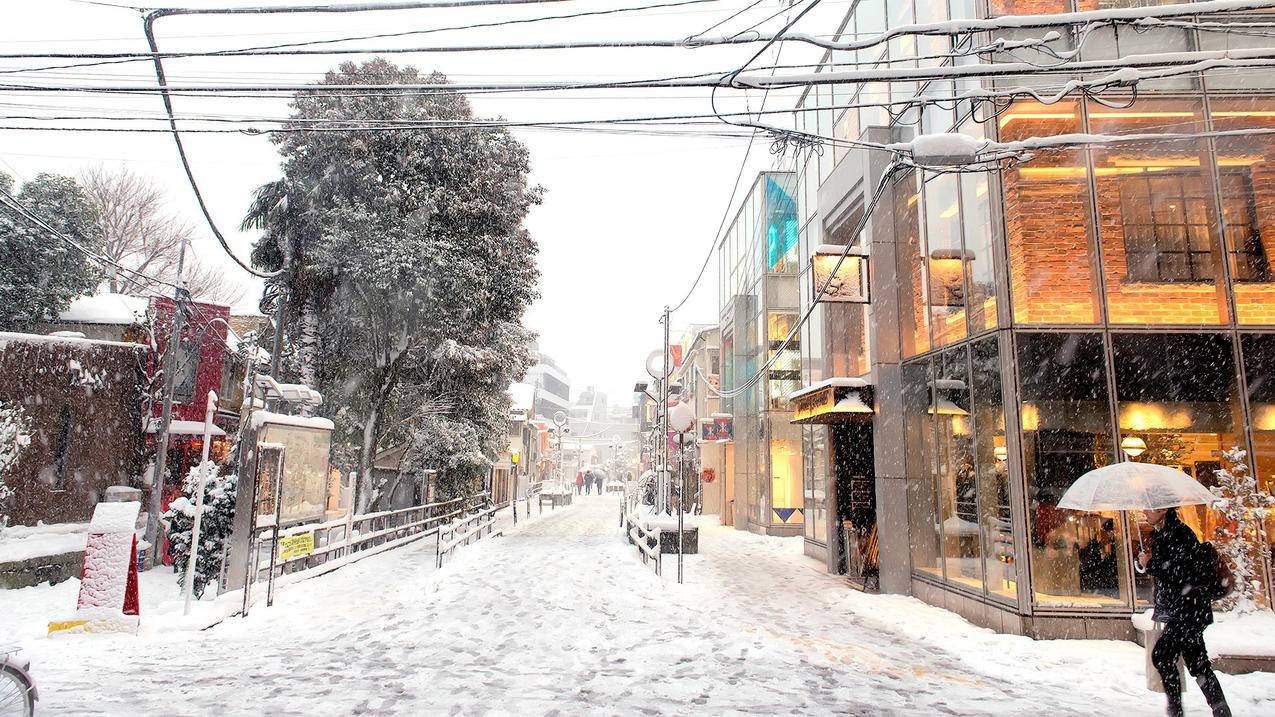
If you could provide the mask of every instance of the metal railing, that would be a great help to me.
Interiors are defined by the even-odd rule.
[[[625,499],[621,501],[620,526],[623,530],[628,541],[637,547],[640,556],[645,564],[653,562],[656,575],[662,575],[662,552],[659,529],[648,529],[644,521],[635,513],[638,505],[638,490],[626,491]]]
[[[489,508],[439,528],[436,544],[436,567],[441,569],[445,557],[454,551],[456,547],[481,539],[486,529],[488,538],[503,534],[503,530],[493,530],[496,512],[509,504],[507,503]]]
[[[255,547],[250,558],[253,562],[248,589],[256,582],[267,581],[267,604],[272,604],[275,579],[281,576],[327,567],[333,568],[390,549],[411,543],[437,533],[441,525],[488,508],[490,502],[487,493],[477,493],[466,497],[394,510],[363,514],[322,523],[293,526],[276,531],[273,525],[257,526],[253,535]],[[281,556],[276,546],[286,539],[312,533],[312,548],[297,555]],[[245,595],[245,613],[250,600]]]

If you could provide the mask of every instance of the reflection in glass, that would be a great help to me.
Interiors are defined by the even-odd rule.
[[[796,312],[786,311],[768,311],[766,333],[769,349],[768,356],[775,359],[768,371],[768,409],[784,410],[788,404],[788,396],[801,388],[801,354],[800,337],[797,333],[785,344],[787,338],[797,324],[798,316]]]
[[[969,316],[969,332],[973,333],[997,327],[997,311],[989,188],[990,176],[986,173],[966,173],[959,175],[961,184],[961,212],[964,226],[965,260],[968,288],[967,309]],[[983,138],[983,126],[975,122],[967,122],[960,127],[961,134]]]
[[[1094,333],[1023,333],[1018,336],[1018,352],[1024,468],[1027,494],[1032,583],[1035,601],[1042,606],[1065,607],[1126,606],[1125,555],[1118,514],[1077,512],[1059,509],[1056,505],[1065,491],[1085,472],[1112,462],[1110,416],[1102,336]]]
[[[928,295],[932,338],[934,347],[949,345],[966,336],[966,293],[964,278],[966,258],[961,239],[961,219],[958,190],[959,176],[954,173],[927,177],[924,190],[927,260],[929,282]]]
[[[941,578],[939,559],[934,471],[934,443],[933,422],[930,412],[932,401],[932,363],[927,359],[902,365],[905,443],[909,448],[906,458],[908,512],[911,556],[913,569]]]
[[[900,331],[904,356],[912,356],[930,350],[926,254],[918,220],[918,203],[920,198],[915,172],[909,171],[894,186],[893,218],[897,248],[898,269],[900,280]]]
[[[986,584],[989,593],[1013,600],[1018,595],[1010,500],[1009,479],[998,339],[994,335],[971,345],[972,406],[975,434],[975,467],[978,475],[977,502],[978,523],[982,533]]]
[[[944,352],[936,364],[939,373],[934,385],[934,402],[927,411],[937,425],[936,451],[940,506],[939,514],[946,579],[980,590],[983,586],[977,492],[977,473],[974,461],[973,420],[970,401],[971,396],[967,362],[968,348],[962,347]]]

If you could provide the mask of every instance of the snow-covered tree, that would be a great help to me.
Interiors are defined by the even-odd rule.
[[[1264,600],[1261,566],[1269,561],[1271,549],[1261,533],[1267,511],[1275,505],[1275,498],[1261,490],[1247,463],[1245,451],[1237,447],[1223,452],[1224,468],[1215,471],[1218,485],[1211,490],[1219,497],[1213,508],[1224,516],[1215,530],[1214,541],[1220,553],[1231,566],[1236,583],[1233,593],[1218,603],[1221,608],[1244,612],[1256,610]]]
[[[30,423],[20,405],[10,403],[0,402],[0,531],[6,526],[8,518],[5,506],[14,491],[5,484],[5,479],[11,469],[16,463],[22,451],[30,442]]]
[[[232,533],[237,485],[237,477],[234,472],[219,473],[219,467],[209,460],[200,466],[192,467],[184,481],[182,496],[172,501],[164,517],[170,548],[179,571],[178,584],[185,585],[196,504],[195,497],[201,471],[206,470],[209,477],[205,486],[203,512],[200,528],[200,547],[193,587],[196,598],[201,596],[208,584],[216,581],[220,574],[225,546]]]
[[[536,296],[536,244],[521,225],[530,207],[539,202],[541,191],[527,184],[528,152],[504,129],[447,126],[389,131],[295,132],[275,136],[284,159],[284,178],[261,188],[244,224],[264,231],[252,254],[259,266],[285,270],[277,282],[287,289],[288,349],[298,367],[298,379],[320,389],[326,397],[322,410],[337,423],[336,445],[334,456],[355,454],[358,474],[357,508],[363,510],[391,491],[372,485],[372,459],[383,446],[402,441],[412,443],[418,466],[449,450],[445,465],[436,465],[443,486],[479,478],[504,445],[508,403],[504,390],[526,370],[530,335],[521,325],[524,312]],[[474,120],[468,100],[461,93],[378,92],[374,94],[300,92],[292,103],[295,128],[333,121],[364,125],[392,120],[431,123]],[[320,84],[367,84],[446,83],[446,77],[376,59],[362,64],[344,63]]]
[[[53,318],[68,307],[72,299],[92,292],[101,279],[100,266],[69,244],[56,238],[14,209],[5,201],[0,201],[0,328],[20,329],[32,323]],[[95,224],[95,213],[83,190],[72,177],[42,173],[23,184],[15,196],[18,202],[55,229],[91,250],[101,250],[101,238]],[[13,180],[0,172],[0,196],[12,196]]]

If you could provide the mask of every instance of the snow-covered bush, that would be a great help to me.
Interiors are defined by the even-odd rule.
[[[218,474],[218,466],[210,461],[203,464],[210,477],[205,487],[203,513],[200,531],[199,557],[194,578],[194,595],[200,597],[209,583],[217,580],[221,570],[224,548],[232,533],[238,477],[233,473]],[[190,553],[190,546],[195,510],[195,494],[202,467],[192,467],[184,482],[182,496],[173,501],[164,516],[171,551],[179,571],[179,584],[183,586]]]
[[[1234,591],[1217,604],[1221,609],[1248,612],[1258,609],[1263,601],[1264,590],[1261,567],[1269,558],[1269,547],[1261,533],[1266,511],[1275,506],[1275,498],[1260,489],[1247,464],[1245,451],[1237,447],[1223,452],[1224,467],[1216,471],[1217,486],[1211,489],[1218,498],[1213,507],[1224,516],[1215,530],[1214,540],[1219,552],[1231,565],[1236,584]]]
[[[30,423],[21,406],[16,404],[0,402],[0,531],[6,526],[8,518],[5,506],[14,493],[4,480],[11,469],[16,463],[22,451],[30,442]]]

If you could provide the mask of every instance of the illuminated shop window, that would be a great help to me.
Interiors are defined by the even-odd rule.
[[[802,442],[802,426],[792,424],[787,420],[780,418],[772,421],[770,426],[772,435],[769,444],[770,474],[770,514],[766,522],[799,525],[804,521],[803,485],[802,476],[803,465]]]
[[[1084,473],[1112,462],[1112,435],[1102,335],[1095,333],[1020,333],[1018,339],[1023,460],[1028,502],[1028,538],[1031,555],[1031,585],[1036,603],[1044,607],[1107,607],[1125,609],[1130,605],[1127,588],[1127,550],[1117,513],[1093,513],[1061,509],[1056,505],[1067,489]]]
[[[800,334],[795,335],[785,346],[784,341],[797,323],[798,317],[796,312],[785,311],[779,312],[768,312],[766,332],[768,343],[768,356],[775,359],[768,372],[768,405],[769,409],[782,410],[788,407],[787,396],[801,388],[801,355]]]
[[[1097,208],[1108,317],[1112,323],[1151,324],[1219,324],[1228,319],[1216,193],[1208,143],[1203,140],[1171,140],[1107,146],[1092,151]],[[1091,102],[1089,109],[1089,131],[1100,134],[1150,134],[1199,132],[1205,130],[1202,103],[1196,99],[1145,99],[1117,109]],[[1248,171],[1246,165],[1229,163],[1219,169],[1239,178]]]

